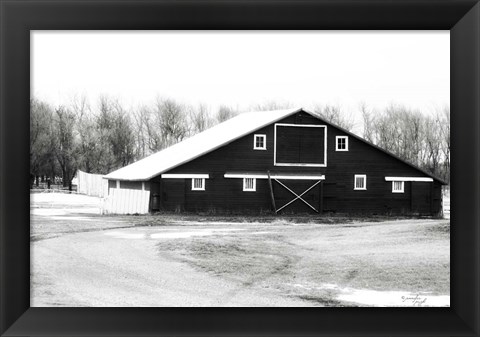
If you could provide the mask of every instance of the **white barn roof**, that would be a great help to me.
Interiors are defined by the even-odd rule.
[[[112,180],[118,180],[141,181],[150,179],[160,174],[203,155],[248,134],[286,117],[302,110],[301,108],[283,110],[265,111],[243,113],[226,121],[172,146],[129,165],[112,172],[103,177]]]

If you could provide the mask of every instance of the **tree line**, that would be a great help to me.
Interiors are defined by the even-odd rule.
[[[61,177],[64,188],[69,186],[78,168],[88,173],[105,174],[127,165],[203,131],[240,113],[239,109],[225,105],[221,106],[213,113],[205,103],[195,106],[182,103],[172,99],[158,97],[153,104],[140,106],[134,109],[125,107],[116,99],[101,95],[94,107],[84,98],[74,99],[70,105],[53,106],[36,98],[31,98],[30,127],[30,152],[31,184],[38,184],[40,177]],[[404,107],[391,105],[381,112],[373,112],[363,105],[362,111],[365,139],[447,180],[449,176],[450,140],[450,129],[449,110],[445,108],[434,116],[427,116]],[[316,105],[311,112],[351,132],[355,124],[353,117],[344,113],[340,107],[329,105]],[[248,110],[257,111],[291,108],[291,103],[267,102],[251,106]]]
[[[363,137],[368,141],[388,151],[436,176],[448,182],[450,181],[450,157],[451,153],[450,132],[450,110],[448,106],[438,109],[432,114],[426,115],[401,105],[392,104],[382,111],[376,112],[368,109],[365,105],[361,106],[363,121]]]

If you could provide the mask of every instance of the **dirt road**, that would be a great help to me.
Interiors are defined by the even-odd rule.
[[[145,227],[129,228],[138,220],[133,217],[103,217],[99,215],[99,199],[78,195],[52,194],[32,194],[32,224],[35,228],[31,245],[31,306],[218,306],[304,306],[309,304],[304,301],[283,296],[274,292],[247,289],[243,286],[194,269],[186,264],[158,254],[157,241],[193,236],[211,235],[217,232],[201,226],[194,231],[183,226],[179,228],[153,228]]]
[[[266,291],[248,289],[238,284],[197,271],[186,264],[162,257],[156,247],[157,240],[153,239],[152,235],[164,233],[157,230],[145,228],[118,231],[114,230],[70,234],[52,239],[36,241],[32,246],[32,273],[33,277],[32,306],[68,306],[74,304],[81,306],[296,306],[305,306],[304,302]]]

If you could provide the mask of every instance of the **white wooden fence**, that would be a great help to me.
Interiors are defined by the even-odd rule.
[[[442,198],[442,202],[443,214],[444,218],[449,219],[450,219],[450,186],[444,186],[443,189],[442,194],[443,194]]]
[[[77,175],[78,182],[77,189],[78,193],[85,194],[90,196],[105,197],[108,193],[108,179],[103,179],[102,175],[88,173],[78,170]]]
[[[143,214],[148,213],[150,195],[150,191],[130,189],[109,188],[109,195],[104,199],[103,208],[103,214]]]

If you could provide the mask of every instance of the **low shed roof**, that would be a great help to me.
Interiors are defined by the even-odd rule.
[[[112,180],[147,180],[180,165],[192,160],[261,128],[302,110],[300,107],[293,109],[269,111],[250,112],[241,114],[172,146],[129,165],[112,172],[103,177]]]

